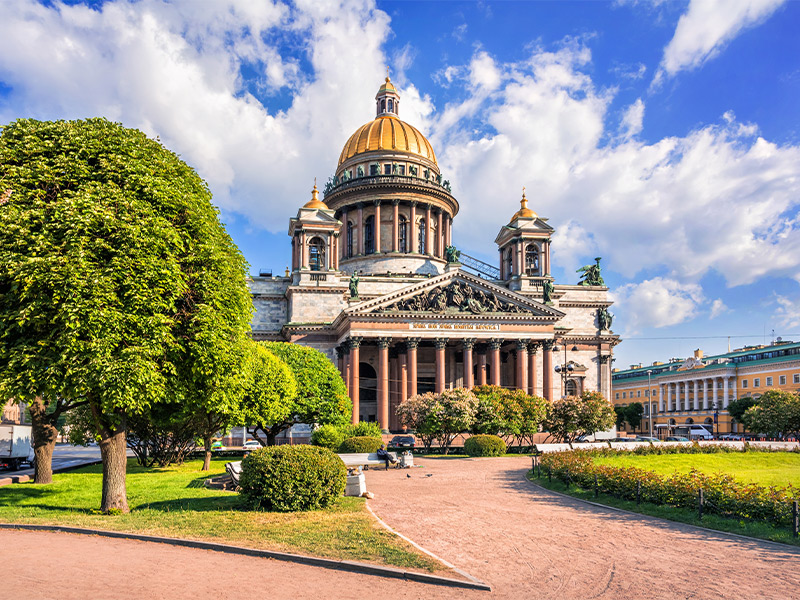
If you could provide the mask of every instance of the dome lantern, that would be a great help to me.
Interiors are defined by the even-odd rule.
[[[520,201],[521,208],[514,214],[510,222],[512,222],[519,218],[525,218],[534,219],[538,216],[535,212],[528,208],[526,195],[525,194],[525,187],[523,187],[522,197]]]
[[[387,116],[393,116],[397,117],[399,113],[399,94],[387,75],[384,84],[380,87],[376,96],[376,117]]]
[[[302,207],[305,209],[317,209],[328,210],[328,206],[324,202],[320,201],[318,196],[319,192],[316,183],[316,179],[315,177],[314,186],[312,192],[312,198]]]

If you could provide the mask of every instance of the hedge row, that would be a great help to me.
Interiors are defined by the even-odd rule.
[[[676,473],[667,477],[636,467],[618,467],[594,464],[593,458],[613,454],[619,451],[599,450],[576,450],[543,455],[541,459],[542,470],[566,484],[574,483],[585,489],[592,489],[597,485],[598,491],[624,500],[635,500],[693,510],[698,506],[698,491],[702,489],[704,494],[704,512],[732,518],[771,522],[774,526],[790,526],[792,518],[792,501],[800,498],[800,490],[790,485],[784,488],[766,487],[738,481],[730,475],[719,473],[707,475],[693,469],[688,473]]]

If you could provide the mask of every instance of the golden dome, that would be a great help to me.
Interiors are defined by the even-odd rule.
[[[397,93],[395,86],[391,83],[390,78],[387,76],[383,85],[379,88],[378,95],[379,95],[385,92],[392,92]]]
[[[519,218],[537,218],[538,216],[535,212],[528,208],[527,204],[527,200],[525,194],[525,189],[523,186],[523,193],[522,198],[520,201],[521,208],[514,214],[510,222],[512,222]]]
[[[319,209],[328,210],[328,206],[317,198],[319,193],[316,184],[316,178],[312,192],[312,198],[302,207],[305,209]]]
[[[437,164],[435,154],[431,145],[424,135],[415,128],[393,115],[384,115],[360,127],[349,139],[342,150],[338,164],[340,165],[355,155],[368,152],[385,150],[405,152],[421,156]]]

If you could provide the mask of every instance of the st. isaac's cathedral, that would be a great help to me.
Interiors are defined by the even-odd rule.
[[[396,406],[417,393],[488,384],[520,389],[552,399],[589,390],[599,391],[608,399],[611,393],[611,356],[619,338],[611,332],[610,301],[597,264],[586,268],[580,284],[558,284],[550,274],[552,227],[531,209],[523,192],[520,208],[496,236],[499,265],[486,264],[459,252],[451,243],[453,223],[460,206],[439,169],[433,147],[420,131],[399,119],[400,95],[388,76],[376,95],[376,117],[358,129],[344,144],[334,176],[327,183],[321,200],[316,186],[289,225],[292,253],[291,270],[286,277],[254,276],[250,287],[256,309],[252,333],[254,339],[290,341],[314,347],[325,353],[339,367],[353,401],[353,420],[378,421],[383,429],[397,430]]]

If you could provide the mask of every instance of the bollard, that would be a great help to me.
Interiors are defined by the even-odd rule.
[[[641,481],[637,480],[636,501],[637,506],[640,504],[641,500]]]
[[[702,520],[703,515],[704,497],[703,490],[699,488],[698,493],[698,510],[699,520]]]
[[[598,484],[598,477],[595,473],[594,480],[594,494],[595,498],[598,498],[599,493]]]
[[[798,538],[800,527],[800,517],[798,511],[798,500],[794,500],[792,507],[792,522],[793,536]]]

